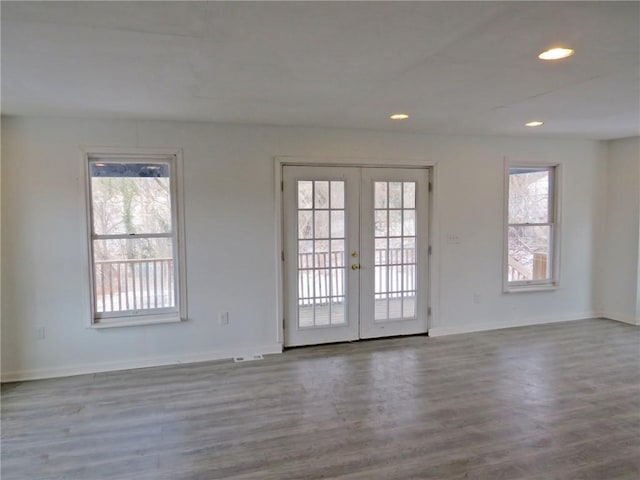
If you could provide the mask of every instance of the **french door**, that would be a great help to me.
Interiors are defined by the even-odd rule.
[[[285,333],[284,337],[286,346],[306,345],[389,336],[422,333],[427,332],[428,210],[428,170],[415,168],[289,166],[285,166],[283,173],[284,189]]]

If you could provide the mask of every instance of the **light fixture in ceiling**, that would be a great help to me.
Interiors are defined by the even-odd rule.
[[[544,123],[543,121],[535,120],[536,121],[532,121],[525,123],[525,126],[530,127],[538,127],[544,125]]]
[[[409,118],[409,115],[405,113],[395,113],[393,114],[388,117],[392,120],[405,120]]]
[[[561,47],[556,47],[544,51],[539,54],[537,58],[544,60],[557,60],[569,57],[575,53],[573,49],[569,48]]]

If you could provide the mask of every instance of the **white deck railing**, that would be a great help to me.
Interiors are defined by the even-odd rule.
[[[508,256],[508,281],[518,281],[539,280],[547,278],[547,255],[543,253],[533,253],[533,266],[525,266],[511,256]]]
[[[95,261],[95,303],[97,312],[108,312],[131,311],[171,307],[175,306],[175,293],[173,259],[169,258],[162,259],[146,259],[99,261]]]
[[[340,303],[346,293],[344,273],[350,266],[345,264],[344,252],[318,252],[314,253],[301,253],[298,257],[298,305],[322,305],[332,303]],[[414,296],[416,285],[415,249],[380,249],[375,251],[374,264],[381,268],[376,268],[374,275],[374,286],[376,298],[399,298],[405,296]]]
[[[175,306],[175,292],[173,260],[169,258],[162,259],[146,259],[99,261],[95,262],[95,300],[97,313],[108,312],[130,311],[171,307]],[[344,252],[301,253],[298,257],[298,305],[318,305],[341,302],[346,293],[344,272],[346,267]],[[409,295],[415,295],[416,283],[415,250],[410,249],[375,250],[375,264],[381,267],[376,270],[374,276],[374,286],[376,298],[398,298]],[[508,269],[508,281],[528,280],[532,271],[509,256]],[[537,259],[539,266],[543,260]],[[544,261],[546,270],[546,255]]]

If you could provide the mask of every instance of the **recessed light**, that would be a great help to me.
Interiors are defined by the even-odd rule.
[[[103,163],[96,163],[95,165],[98,167],[103,167],[106,165]]]
[[[531,121],[526,123],[525,122],[525,126],[530,127],[536,127],[541,126],[545,123],[541,121]]]
[[[544,60],[556,60],[565,58],[570,56],[575,53],[573,49],[561,47],[557,47],[545,51],[539,54],[537,58]]]
[[[391,115],[388,117],[392,120],[404,120],[409,118],[409,115],[405,113],[396,113]]]

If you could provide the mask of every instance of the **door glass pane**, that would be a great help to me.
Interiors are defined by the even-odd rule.
[[[331,181],[330,184],[330,207],[333,209],[344,209],[344,181]]]
[[[375,321],[383,321],[415,318],[416,276],[417,267],[416,242],[417,221],[415,212],[416,204],[416,182],[381,182],[375,181],[374,185],[375,199],[374,206],[375,238],[375,266],[374,273]]]
[[[344,181],[307,180],[298,182],[298,235],[300,239],[298,243],[298,326],[302,328],[323,327],[334,325],[342,325],[346,324],[345,307],[346,292],[345,233],[345,194]]]
[[[331,325],[338,325],[346,323],[345,312],[345,297],[337,297],[332,300],[331,307]]]
[[[404,198],[403,199],[403,207],[406,209],[415,209],[415,182],[404,182],[403,185]]]
[[[314,243],[314,268],[325,268],[329,266],[329,240],[316,240]]]
[[[345,292],[344,285],[344,276],[345,270],[341,268],[335,269],[331,269],[331,296],[334,302],[343,301],[343,297]]]
[[[402,298],[395,295],[389,298],[389,313],[388,320],[397,320],[402,319]]]
[[[409,237],[415,236],[415,210],[404,210],[403,215],[403,235]]]
[[[389,208],[402,208],[402,182],[388,182],[389,200]]]
[[[314,234],[314,238],[329,238],[329,212],[326,210],[315,210],[314,213],[315,230]]]
[[[313,268],[313,241],[307,240],[300,240],[298,243],[298,268],[304,269]]]
[[[313,198],[313,187],[312,189],[313,182],[309,181],[298,181],[298,209],[311,209],[313,204],[312,200]]]
[[[331,238],[344,238],[344,210],[331,210]]]
[[[374,262],[375,265],[387,265],[387,255],[388,241],[386,238],[378,239],[375,239],[375,243]]]
[[[331,267],[333,268],[340,267],[344,267],[345,263],[344,244],[344,240],[331,240]]]
[[[415,309],[415,302],[416,298],[414,292],[413,296],[408,294],[403,297],[403,303],[402,318],[412,318],[416,316]]]
[[[311,211],[298,211],[298,239],[309,239],[313,238],[313,226],[312,222],[313,214]]]
[[[397,237],[402,235],[402,210],[389,210],[389,236]]]
[[[375,209],[375,237],[388,237],[387,223],[388,211],[385,209],[379,210]]]
[[[314,183],[315,197],[314,208],[319,209],[324,209],[328,208],[329,204],[329,182],[325,181],[315,181]]]
[[[415,242],[415,238],[403,238],[403,263],[408,264],[415,264],[416,259]]]
[[[316,306],[321,305],[326,303],[325,297],[328,297],[330,292],[330,282],[331,278],[329,269],[315,269],[314,274],[315,281],[314,298],[316,301]]]
[[[327,299],[321,299],[316,303],[315,312],[315,326],[326,326],[330,324],[330,305]]]
[[[375,270],[374,293],[386,293],[388,289],[387,284],[387,276],[388,266],[375,266]]]
[[[393,246],[388,250],[387,265],[395,265],[402,264],[403,260],[402,253],[402,249],[398,246],[393,245],[396,242],[389,242]]]
[[[402,265],[402,291],[405,293],[409,293],[416,290],[416,278],[415,276],[416,272],[415,265],[410,264],[408,265]]]
[[[387,182],[375,182],[374,187],[374,208],[387,208]]]
[[[388,292],[395,294],[402,291],[402,265],[392,265],[388,267],[389,274],[388,285]]]
[[[389,318],[388,309],[388,300],[386,294],[377,294],[375,297],[375,301],[374,320],[379,321],[384,321]]]

